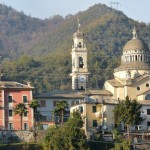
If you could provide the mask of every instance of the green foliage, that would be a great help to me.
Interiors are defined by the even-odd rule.
[[[26,107],[24,103],[20,103],[16,105],[14,110],[15,114],[20,114],[18,115],[23,116],[24,113],[28,112]]]
[[[128,99],[130,98],[127,95],[126,100],[122,101],[120,101],[118,105],[115,106],[114,111],[114,117],[117,124],[122,123],[120,122],[124,122],[126,126],[127,125],[137,125],[142,122],[141,111],[142,105],[135,100]]]
[[[124,100],[120,101],[118,105],[115,106],[114,111],[114,115],[115,123],[117,124],[121,124],[119,123],[123,122],[127,128],[128,134],[128,138],[129,136],[129,129],[131,125],[139,125],[143,120],[141,116],[141,111],[142,105],[135,100],[128,99],[130,98],[127,95],[126,100]]]
[[[131,150],[131,144],[130,140],[128,140],[124,139],[121,143],[115,143],[115,145],[113,149],[111,150]]]
[[[65,101],[58,101],[56,104],[56,106],[54,110],[54,114],[58,115],[56,116],[61,116],[61,121],[62,125],[64,121],[64,116],[67,111],[66,109],[70,108],[67,106],[69,106],[67,102]]]
[[[44,150],[65,150],[86,150],[88,149],[87,145],[86,138],[84,131],[81,128],[81,127],[83,124],[83,123],[81,124],[82,120],[80,114],[78,112],[74,112],[70,118],[69,121],[64,124],[64,126],[60,126],[56,127],[55,126],[48,129],[44,140],[43,145]]]
[[[42,146],[40,145],[42,144],[35,143],[37,144],[33,143],[11,143],[9,144],[0,144],[0,150],[13,150],[11,149],[16,150],[43,150]]]
[[[114,129],[113,132],[113,137],[115,142],[117,142],[122,143],[122,142],[124,138],[122,133],[118,133],[120,132],[116,129]]]
[[[114,144],[111,142],[104,141],[106,142],[100,141],[88,141],[88,146],[90,150],[105,150],[110,149],[114,147]]]
[[[40,105],[39,102],[35,99],[33,99],[30,103],[29,105],[31,109],[32,107],[34,111],[35,114],[37,112],[37,108],[41,106]]]
[[[20,127],[22,131],[22,122],[23,114],[28,112],[28,111],[24,103],[20,103],[16,105],[14,109],[14,113],[19,115],[20,117]]]
[[[0,33],[1,37],[0,42],[0,50],[2,58],[2,66],[1,66],[3,74],[2,80],[13,80],[25,83],[30,80],[35,88],[34,93],[40,93],[44,91],[56,89],[71,89],[71,79],[69,75],[71,72],[71,55],[70,57],[71,47],[73,43],[72,38],[73,33],[77,31],[77,15],[79,16],[81,24],[82,25],[80,30],[85,33],[85,41],[88,51],[88,66],[89,72],[91,72],[89,80],[89,88],[102,88],[104,81],[113,77],[113,69],[120,64],[120,57],[124,44],[128,41],[131,36],[132,29],[135,23],[135,21],[128,18],[122,12],[111,9],[105,5],[98,4],[86,10],[75,15],[69,15],[64,18],[58,15],[52,17],[48,19],[42,20],[25,15],[23,12],[19,13],[10,7],[9,8],[3,5],[0,5]],[[150,33],[150,25],[148,24],[136,22],[140,37],[148,44],[150,40],[149,31]]]

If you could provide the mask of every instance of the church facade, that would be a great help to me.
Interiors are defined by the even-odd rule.
[[[133,30],[133,38],[126,43],[123,49],[123,53],[121,57],[121,65],[117,68],[114,71],[114,79],[109,80],[105,82],[104,86],[106,90],[110,91],[113,95],[112,99],[120,100],[124,100],[128,95],[131,100],[135,99],[140,103],[142,104],[142,115],[145,121],[141,124],[140,128],[144,130],[149,129],[150,127],[150,51],[148,47],[144,42],[144,41],[139,38],[135,27]]]

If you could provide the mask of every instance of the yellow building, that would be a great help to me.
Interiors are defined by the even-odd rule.
[[[115,105],[119,102],[117,101],[111,100],[112,95],[109,91],[103,90],[87,90],[85,94],[85,99],[83,100],[77,101],[71,106],[70,111],[71,112],[75,111],[79,111],[84,121],[84,125],[83,128],[85,129],[87,137],[89,138],[92,134],[99,130],[107,130],[111,131],[114,127],[113,111],[114,105]]]

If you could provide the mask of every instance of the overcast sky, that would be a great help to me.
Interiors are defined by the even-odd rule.
[[[83,11],[89,8],[89,7],[99,3],[106,4],[107,6],[111,6],[116,9],[123,11],[127,16],[131,18],[141,22],[142,21],[147,23],[150,22],[150,0],[117,0],[119,1],[113,0],[0,0],[0,3],[5,5],[10,6],[14,8],[19,11],[23,11],[25,14],[30,15],[33,17],[36,17],[44,19],[58,14],[64,16],[68,14],[74,14],[80,11]],[[118,8],[117,6],[116,2],[117,4],[118,2]],[[113,3],[112,5],[110,4]]]

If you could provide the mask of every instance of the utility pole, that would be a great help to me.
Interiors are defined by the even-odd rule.
[[[117,10],[120,5],[122,5],[118,2],[110,2],[110,6],[115,9]]]

